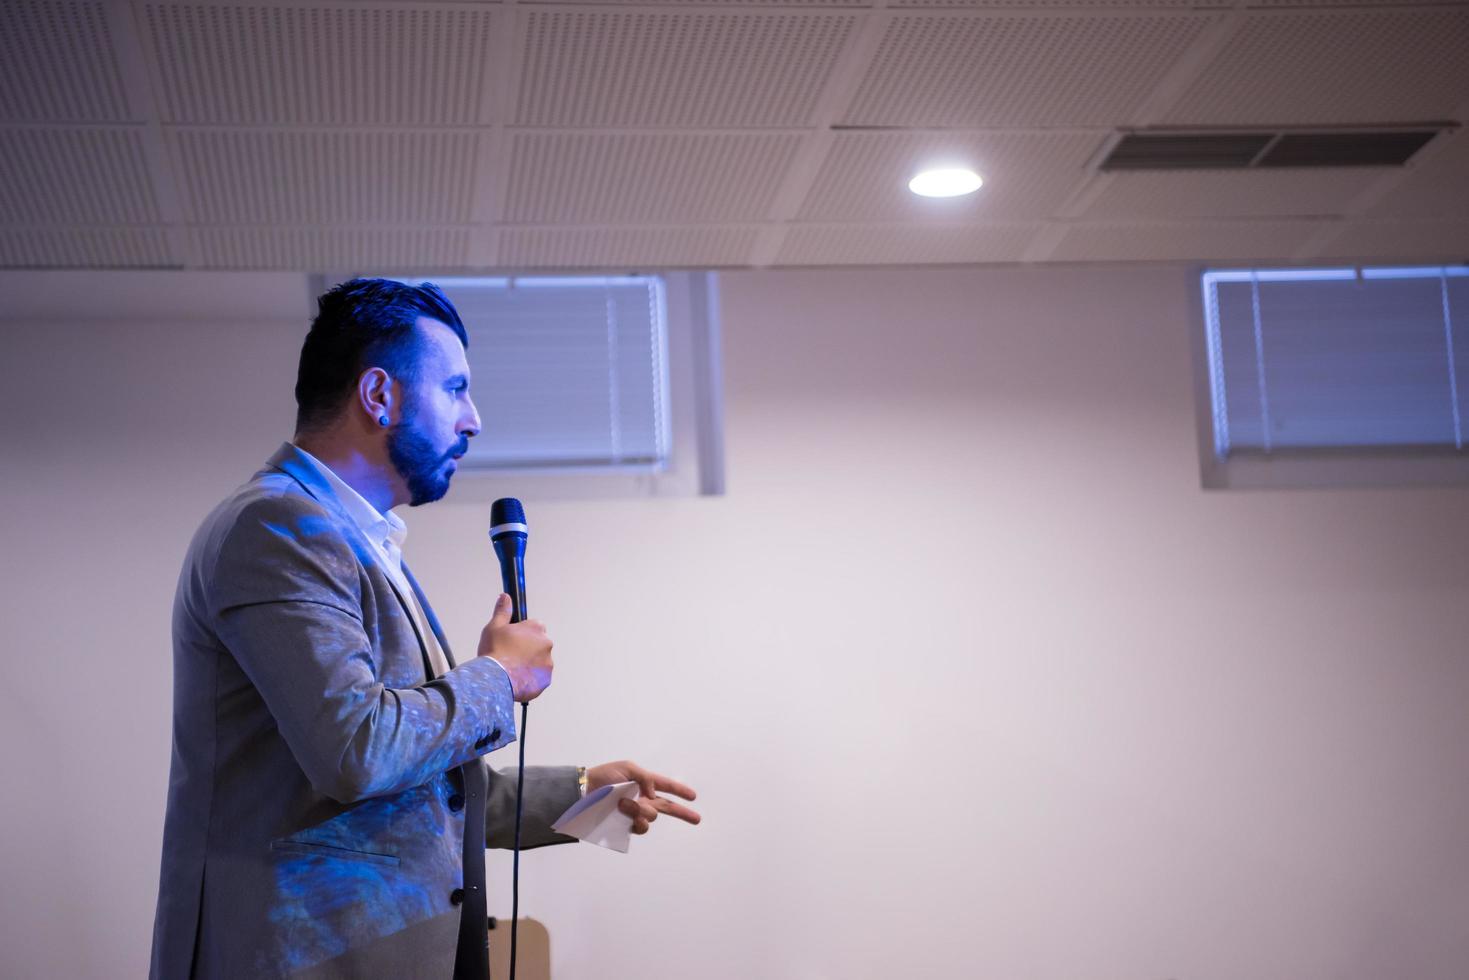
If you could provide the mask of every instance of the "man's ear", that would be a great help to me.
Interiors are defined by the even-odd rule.
[[[394,385],[392,377],[381,367],[372,367],[363,372],[358,381],[357,390],[358,404],[371,422],[376,425],[382,425],[381,420],[385,418],[391,420],[394,413]]]

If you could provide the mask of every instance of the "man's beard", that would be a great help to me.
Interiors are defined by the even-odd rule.
[[[451,475],[444,471],[444,463],[455,453],[461,453],[468,447],[461,440],[446,452],[440,453],[428,437],[416,427],[416,403],[406,402],[400,421],[389,431],[387,444],[390,460],[399,476],[404,480],[410,495],[409,506],[417,506],[439,500],[448,492]]]

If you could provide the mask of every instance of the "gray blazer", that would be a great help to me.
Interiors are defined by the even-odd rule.
[[[289,443],[207,517],[193,539],[179,579],[173,615],[174,701],[173,748],[150,976],[159,980],[189,977],[451,977],[460,921],[466,815],[477,816],[480,805],[465,805],[466,786],[487,786],[483,825],[488,846],[510,846],[515,774],[490,772],[478,756],[514,741],[513,698],[505,671],[487,659],[475,658],[436,678],[405,602],[324,479]],[[528,768],[522,848],[566,841],[548,825],[578,798],[575,769]],[[430,610],[430,625],[453,665],[448,644]]]

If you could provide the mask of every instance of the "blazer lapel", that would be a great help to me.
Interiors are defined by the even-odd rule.
[[[405,561],[402,565],[402,570],[405,578],[409,584],[440,647],[451,670],[457,665],[439,622],[432,608],[428,602],[422,590]]]
[[[413,615],[406,598],[401,592],[391,576],[385,574],[384,578],[388,581],[413,630],[419,646],[426,681],[433,680],[438,676],[432,663],[425,640],[419,629],[417,618]],[[438,632],[438,625],[432,622],[431,615],[425,606],[425,612],[429,617],[436,636]],[[407,570],[406,565],[402,568],[406,574]],[[416,582],[413,587],[417,590]],[[454,663],[450,660],[451,668]]]

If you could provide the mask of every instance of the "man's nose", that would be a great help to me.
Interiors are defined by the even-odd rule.
[[[460,434],[470,437],[477,435],[481,430],[481,419],[473,400],[469,399],[467,417],[463,420],[458,430]]]

